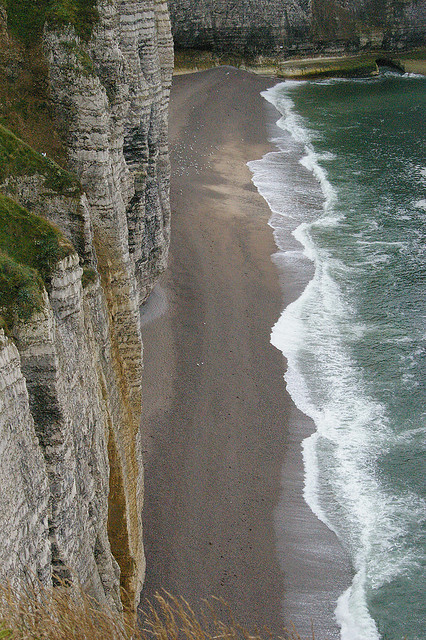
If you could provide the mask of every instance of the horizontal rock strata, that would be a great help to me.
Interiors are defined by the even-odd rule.
[[[341,53],[351,52],[374,48],[397,49],[424,45],[426,29],[426,0],[265,0],[259,3],[254,0],[169,0],[172,27],[175,43],[178,48],[204,49],[227,53],[232,52],[248,56],[260,54]]]
[[[44,281],[41,304],[29,319],[18,318],[0,336],[0,435],[2,491],[0,497],[0,578],[17,584],[30,574],[46,585],[58,579],[77,580],[99,601],[117,610],[135,611],[144,575],[141,514],[143,495],[143,475],[140,444],[142,345],[138,309],[165,268],[169,242],[170,212],[168,192],[167,110],[173,60],[171,36],[166,3],[155,0],[98,0],[91,36],[83,40],[74,24],[47,21],[42,35],[52,113],[68,157],[68,167],[77,178],[70,179],[49,161],[3,131],[3,144],[16,160],[1,181],[0,190],[31,212],[44,217],[71,241],[75,249],[54,263]],[[15,37],[6,31],[6,13],[2,11],[2,39]]]

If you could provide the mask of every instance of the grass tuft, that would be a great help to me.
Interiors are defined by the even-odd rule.
[[[222,600],[214,598],[204,602],[204,608],[197,614],[185,599],[175,597],[165,592],[155,595],[153,602],[147,604],[146,611],[140,613],[139,625],[123,623],[120,617],[106,609],[100,609],[96,602],[79,587],[72,587],[62,584],[51,589],[27,587],[19,596],[10,586],[0,586],[0,639],[17,640],[116,640],[272,640],[272,634],[266,629],[252,633],[235,621],[226,603]],[[303,640],[294,628],[284,630],[278,640]],[[225,612],[225,622],[218,616],[217,609]]]
[[[184,598],[178,598],[165,591],[161,593],[156,593],[153,602],[149,603],[141,618],[141,629],[137,640],[272,640],[274,636],[268,628],[256,629],[252,632],[236,621],[229,606],[223,599],[214,597],[203,601],[203,608],[197,613]],[[283,628],[278,640],[303,640],[293,625],[288,628]],[[309,640],[315,640],[314,632]]]
[[[123,624],[118,616],[114,616],[112,612],[100,610],[95,601],[83,592],[81,588],[74,587],[70,588],[65,585],[60,585],[51,589],[28,587],[19,595],[9,586],[0,586],[0,623],[5,633],[10,633],[6,637],[12,640],[129,640],[133,637],[131,628]]]

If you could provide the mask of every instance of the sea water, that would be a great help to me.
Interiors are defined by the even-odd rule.
[[[271,342],[284,353],[288,363],[286,385],[297,406],[314,420],[317,431],[303,443],[305,470],[305,498],[314,513],[334,531],[350,556],[354,571],[353,583],[336,604],[336,616],[343,640],[425,640],[425,462],[426,207],[425,110],[426,78],[386,73],[373,79],[284,82],[262,94],[282,115],[273,138],[278,150],[250,164],[255,184],[274,212],[270,221],[279,251],[274,257],[278,265],[304,275],[309,282],[298,299],[288,306],[272,330]]]

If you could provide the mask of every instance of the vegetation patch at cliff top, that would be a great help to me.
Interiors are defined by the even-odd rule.
[[[39,174],[45,176],[45,183],[46,187],[63,195],[75,197],[82,193],[82,189],[76,177],[69,172],[63,169],[53,161],[46,156],[35,151],[32,147],[21,140],[0,124],[0,183],[10,176],[29,175]]]
[[[78,36],[85,40],[90,38],[93,28],[98,19],[98,14],[95,0],[5,0],[8,18],[8,25],[13,35],[26,44],[30,44],[41,37],[46,21],[53,26],[59,26],[70,24],[74,27]]]
[[[19,264],[6,254],[0,251],[0,326],[7,328],[11,326],[15,317],[25,320],[29,319],[35,312],[41,309],[42,303],[42,295],[43,283],[37,271],[26,266]]]
[[[17,262],[37,270],[47,284],[56,263],[61,259],[74,252],[73,246],[53,224],[27,210],[8,197],[0,194],[0,250],[7,254]]]
[[[53,107],[50,101],[48,67],[41,42],[37,42],[30,46],[24,47],[14,39],[8,39],[0,37],[0,123],[9,129],[32,146],[36,150],[45,152],[62,166],[66,166],[67,160],[59,132],[55,127]]]
[[[57,262],[73,252],[74,248],[56,227],[47,221],[36,215],[31,213],[6,196],[0,194],[0,313],[8,326],[12,324],[15,316],[24,319],[28,319],[32,313],[40,308],[42,300],[41,293],[44,284],[48,285],[50,277]]]

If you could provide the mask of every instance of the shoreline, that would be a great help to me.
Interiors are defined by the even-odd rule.
[[[298,295],[270,259],[276,248],[268,221],[272,213],[252,183],[247,163],[275,150],[268,142],[266,105],[259,93],[276,81],[229,67],[174,78],[171,105],[170,132],[172,167],[171,197],[173,226],[170,265],[155,300],[142,309],[145,358],[143,417],[145,468],[145,504],[144,513],[147,572],[142,601],[163,588],[187,599],[196,609],[202,599],[212,595],[226,599],[237,620],[249,628],[267,626],[278,636],[285,622],[293,621],[301,634],[309,633],[313,618],[317,637],[338,638],[330,594],[340,594],[349,583],[350,569],[341,559],[341,548],[335,536],[313,515],[300,492],[304,482],[299,442],[313,431],[311,423],[296,408],[284,388],[285,363],[281,353],[270,344],[270,333],[283,308]],[[308,532],[314,543],[306,554],[300,542],[300,531]],[[330,566],[336,556],[339,560],[336,576]],[[318,540],[326,552],[317,554]]]

